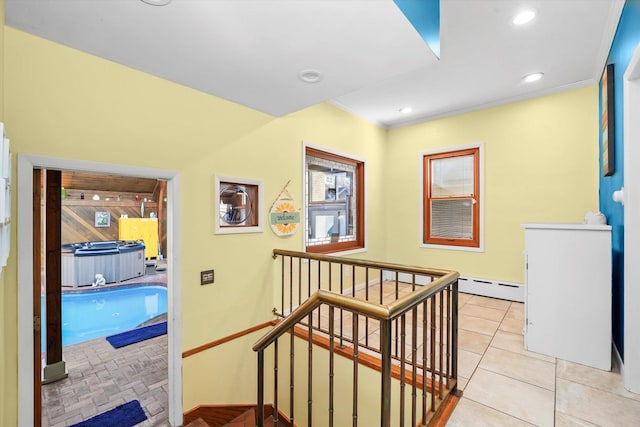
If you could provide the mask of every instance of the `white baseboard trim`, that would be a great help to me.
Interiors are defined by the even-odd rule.
[[[502,281],[461,276],[458,281],[460,292],[502,299],[519,302],[524,302],[525,296],[525,286],[521,284]],[[424,285],[429,284],[432,280],[430,276],[418,275],[414,275],[406,273],[398,273],[398,281],[405,283],[412,283],[414,280],[416,285]],[[394,281],[396,277],[394,271],[384,271],[384,280]]]
[[[612,341],[612,370],[616,370],[615,369],[616,364],[620,368],[620,372],[624,388],[628,391],[637,394],[639,390],[634,390],[630,384],[627,377],[628,373],[626,372],[626,368],[621,356],[616,346]]]
[[[525,296],[525,286],[522,284],[513,283],[502,281],[498,281],[487,279],[483,279],[468,277],[460,277],[458,281],[459,287],[459,292],[467,293],[519,302],[524,302]]]
[[[524,302],[525,296],[525,286],[522,284],[485,279],[461,276],[458,281],[459,288],[459,292],[519,302]],[[415,275],[404,273],[398,273],[398,281],[405,283],[411,283],[414,279],[416,285],[424,286],[432,281],[430,276]],[[383,280],[395,281],[395,272],[389,271],[385,271],[383,275]],[[365,282],[355,286],[356,292],[365,289]],[[352,288],[347,288],[342,291],[343,295],[352,295]],[[369,286],[379,284],[379,278],[369,280]],[[294,306],[291,310],[285,310],[284,316],[289,315],[298,306]]]
[[[613,366],[617,366],[616,365],[620,367],[620,372],[623,379],[624,377],[624,363],[620,354],[615,344],[612,341],[612,358]]]
[[[417,285],[423,286],[432,282],[431,276],[421,275],[415,275],[408,273],[402,273],[398,272],[398,281],[411,284],[415,281],[416,286]],[[385,270],[383,274],[383,279],[387,281],[395,281],[396,277],[396,271]]]

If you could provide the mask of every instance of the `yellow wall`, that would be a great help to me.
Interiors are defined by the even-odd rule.
[[[333,359],[333,420],[335,426],[347,426],[353,423],[353,410],[356,409],[358,426],[375,426],[380,424],[381,402],[381,377],[379,372],[363,365],[358,366],[357,392],[358,396],[357,407],[353,409],[353,361],[334,354]],[[322,347],[315,346],[311,355],[314,367],[312,382],[312,424],[316,426],[329,426],[330,388],[330,352]],[[294,341],[294,359],[296,363],[293,377],[294,395],[293,409],[295,425],[307,427],[308,413],[308,344],[307,340],[296,337]],[[289,368],[291,342],[290,335],[284,334],[278,342],[278,407],[286,414],[291,415],[290,393],[291,375]],[[391,378],[391,425],[399,425],[400,415],[400,380]],[[265,353],[265,394],[270,397],[274,395],[273,348],[269,348]],[[411,419],[412,389],[411,384],[406,384],[404,395],[404,414],[407,419]],[[418,419],[422,404],[418,403],[416,415]],[[417,389],[417,402],[421,400],[421,390]],[[264,398],[267,403],[274,399]],[[336,339],[335,346],[340,344]]]
[[[236,357],[251,351],[252,345],[260,338],[269,331],[269,327],[232,341],[204,352],[198,353],[183,360],[183,380],[185,384],[183,391],[183,398],[186,412],[201,404],[248,404],[256,402],[257,370],[257,356],[249,357]],[[273,366],[272,357],[266,356],[269,360],[269,375],[273,373]]]
[[[598,210],[598,139],[597,128],[598,100],[596,85],[397,129],[389,131],[385,191],[388,201],[385,206],[387,256],[390,260],[417,265],[458,270],[462,275],[524,283],[523,255],[524,231],[519,225],[530,222],[582,222],[586,212]],[[422,151],[463,145],[484,143],[485,252],[479,253],[420,248],[420,227],[419,214],[421,174],[420,165]]]
[[[302,231],[289,238],[278,238],[267,226],[262,234],[214,235],[214,176],[218,174],[264,179],[264,211],[268,208],[287,181],[291,180],[289,190],[299,204],[302,200],[302,141],[366,158],[369,175],[368,224],[371,230],[382,229],[383,223],[380,211],[385,131],[328,104],[323,104],[280,118],[273,117],[6,27],[5,31],[6,95],[5,117],[14,155],[26,153],[174,170],[180,173],[181,248],[182,272],[183,349],[189,349],[272,318],[274,261],[270,255],[272,248],[303,249]],[[17,304],[15,273],[16,251],[14,246],[11,260],[12,280],[7,279],[4,303],[7,311],[5,317],[14,321],[3,321],[7,334],[7,368],[12,374],[2,379],[2,390],[13,397],[17,390],[17,332],[16,328]],[[202,380],[201,364],[185,364],[185,389],[202,389],[189,382]],[[255,364],[256,356],[248,348],[245,354],[226,354],[225,364]],[[215,268],[215,285],[199,286],[199,271]],[[9,426],[15,420],[17,404],[14,397],[1,416]],[[185,394],[185,410],[205,401],[205,395]],[[383,248],[377,233],[370,233],[369,246]],[[361,255],[373,259],[383,257],[380,248]]]
[[[10,335],[15,335],[15,331],[10,331],[15,323],[8,316],[8,312],[15,313],[15,309],[10,308],[9,300],[13,301],[10,295],[11,291],[5,283],[6,272],[0,275],[0,378],[5,379],[9,374],[9,366],[15,366],[15,359],[10,360],[10,353],[8,349],[14,346],[9,346],[8,339]],[[4,0],[0,0],[0,122],[4,122],[4,20]],[[16,399],[8,392],[15,389],[10,387],[0,386],[0,414],[13,413],[16,405]],[[15,377],[13,374],[10,378],[11,384],[15,383]],[[3,420],[0,416],[0,425],[3,425]],[[8,325],[12,325],[11,329]],[[15,353],[14,349],[11,353]]]
[[[22,153],[176,170],[181,176],[181,244],[183,349],[189,349],[272,318],[276,266],[270,255],[272,248],[303,249],[302,231],[289,238],[277,238],[268,228],[257,234],[215,235],[213,191],[215,174],[264,179],[265,211],[287,181],[292,180],[289,189],[297,203],[302,203],[302,141],[367,159],[367,205],[368,251],[359,257],[418,265],[458,269],[466,275],[522,282],[523,221],[581,221],[586,211],[597,209],[597,88],[591,87],[389,131],[382,130],[329,104],[321,104],[278,119],[12,29],[4,27],[4,116],[14,155]],[[486,207],[485,254],[419,248],[419,155],[422,150],[473,143],[485,143],[485,201]],[[16,214],[14,195],[11,258],[0,282],[2,334],[0,338],[0,375],[0,426],[14,426],[17,422],[17,279]],[[216,378],[207,377],[207,367],[214,363],[226,366],[255,366],[256,356],[247,347],[246,352],[213,353],[184,362],[184,409],[209,401],[210,393],[202,379],[214,385]],[[199,286],[199,271],[214,268],[216,284],[204,287]],[[234,387],[256,387],[253,380],[247,382]]]

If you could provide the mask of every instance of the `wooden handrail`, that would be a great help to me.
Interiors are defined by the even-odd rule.
[[[352,335],[354,367],[353,384],[357,384],[359,355],[358,317],[366,318],[365,335],[367,335],[368,319],[376,319],[380,324],[378,350],[369,347],[365,339],[365,348],[376,351],[380,354],[381,372],[381,390],[380,427],[391,427],[391,395],[392,359],[399,356],[393,354],[392,345],[395,336],[396,354],[400,345],[400,369],[402,373],[400,406],[404,408],[405,383],[409,374],[412,399],[411,421],[415,426],[418,421],[416,397],[418,367],[422,376],[422,399],[421,426],[437,410],[439,402],[457,387],[457,282],[459,274],[453,271],[409,266],[320,254],[274,249],[273,258],[282,257],[282,311],[285,312],[285,283],[289,283],[289,311],[294,310],[254,344],[252,348],[258,354],[258,399],[257,422],[259,427],[263,427],[264,383],[264,351],[272,344],[274,351],[274,405],[278,407],[278,341],[280,337],[293,330],[308,317],[308,349],[309,383],[311,384],[313,312],[317,311],[318,330],[328,334],[330,360],[329,365],[329,425],[333,423],[333,390],[335,339],[339,337],[339,346],[343,341],[343,325],[342,310],[353,313]],[[304,293],[307,299],[302,303],[302,263],[305,259],[309,261],[318,261],[317,276],[317,288],[312,295],[312,263],[307,266],[307,288]],[[394,272],[395,290],[395,301],[383,304],[383,287],[385,272]],[[417,366],[417,311],[420,306],[423,311],[424,321],[422,338],[423,345],[422,366]],[[409,363],[405,351],[406,314],[411,312],[412,325],[412,340],[413,350]],[[369,295],[370,269],[379,272],[379,298],[377,302],[370,301]],[[356,267],[364,269],[364,281],[366,292],[364,299],[356,298]],[[400,273],[412,275],[411,293],[400,297],[399,286]],[[351,296],[343,293],[343,266],[351,266]],[[294,258],[298,258],[298,307],[293,310]],[[294,385],[293,376],[294,352],[290,349],[290,408],[294,406]],[[329,331],[321,329],[321,313],[317,309],[322,306],[329,306]],[[332,286],[331,264],[340,266],[339,290]],[[322,289],[321,274],[323,264],[328,264],[328,289]],[[354,385],[352,417],[357,420],[358,394]],[[416,276],[430,277],[429,284],[416,286]],[[340,310],[339,331],[335,332],[334,313],[336,309]],[[309,418],[311,414],[312,389],[309,385],[308,396]],[[430,410],[427,410],[426,392],[431,394]],[[436,309],[439,301],[439,327],[437,327]],[[425,378],[430,378],[429,390],[425,389]],[[406,363],[412,364],[412,371],[407,374]],[[400,414],[401,425],[405,422],[403,410]],[[430,342],[430,351],[428,364],[426,350]],[[292,332],[290,348],[294,348],[294,336]],[[446,326],[444,322],[445,295],[446,299]],[[436,332],[439,328],[439,340],[436,348]],[[439,347],[439,359],[434,359]],[[293,423],[293,409],[289,418]],[[427,319],[427,311],[430,305],[430,315]],[[289,257],[288,271],[285,261]],[[446,341],[443,333],[446,328]]]
[[[326,304],[360,313],[379,319],[385,319],[388,315],[388,309],[386,306],[356,299],[351,297],[320,289],[289,315],[280,322],[268,333],[255,343],[252,347],[254,351],[262,351],[278,338],[289,330],[315,309],[323,304]]]
[[[277,320],[271,320],[250,327],[221,338],[209,342],[188,350],[183,351],[182,358],[186,358],[218,346],[227,343],[265,328],[271,327],[277,325]]]

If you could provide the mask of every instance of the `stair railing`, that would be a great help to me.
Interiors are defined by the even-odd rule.
[[[392,376],[399,378],[399,394],[395,401],[399,410],[397,425],[404,426],[408,418],[405,412],[407,385],[410,389],[410,426],[426,425],[448,395],[457,391],[457,336],[458,276],[456,272],[289,251],[274,250],[274,257],[282,255],[283,307],[288,283],[290,303],[287,315],[252,347],[258,356],[258,381],[257,426],[263,427],[265,391],[265,350],[272,345],[274,349],[274,387],[275,425],[294,425],[295,383],[294,375],[296,328],[306,328],[308,353],[307,422],[309,427],[313,424],[313,377],[319,373],[314,369],[313,358],[314,338],[319,335],[328,337],[329,367],[328,425],[333,427],[335,407],[335,371],[334,356],[337,350],[349,348],[353,359],[352,378],[352,426],[358,426],[358,368],[361,351],[377,355],[380,360],[380,426],[390,427],[392,416]],[[290,332],[289,391],[289,413],[286,420],[279,420],[278,387],[278,339]],[[346,289],[343,279],[345,266],[351,270],[351,288]],[[411,278],[408,292],[402,289],[400,278],[404,274]],[[297,284],[297,293],[301,303],[294,307],[295,277],[301,279]],[[369,292],[377,284],[379,288],[374,301],[369,300]],[[421,286],[416,283],[416,277],[429,277],[430,281]],[[310,295],[304,297],[302,279],[305,275],[308,279],[306,286]],[[379,280],[369,281],[371,270],[378,270]],[[378,345],[369,335],[378,328]],[[332,270],[332,265],[339,265],[339,273]],[[297,258],[297,268],[293,268],[293,258]],[[312,262],[317,262],[317,268],[314,272]],[[384,301],[389,295],[392,301]]]

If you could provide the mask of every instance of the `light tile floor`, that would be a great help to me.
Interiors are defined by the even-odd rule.
[[[640,395],[631,393],[624,389],[618,367],[608,372],[524,350],[523,326],[524,304],[465,294],[460,294],[459,313],[460,317],[459,344],[460,385],[463,390],[463,396],[447,424],[452,427],[489,426],[551,426],[566,427],[581,426],[585,427],[600,426],[630,427],[640,425]]]
[[[618,366],[614,365],[611,373],[525,350],[523,333],[524,317],[524,304],[515,302],[460,293],[459,298],[459,356],[458,361],[459,383],[463,396],[447,424],[452,427],[547,426],[568,427],[581,426],[585,427],[602,426],[622,427],[640,426],[640,395],[631,393],[624,389]],[[387,303],[396,298],[395,284],[386,282],[383,288],[383,302]],[[376,344],[379,331],[374,327],[369,332],[369,339]],[[378,300],[379,287],[370,287],[370,299]],[[409,285],[400,284],[399,297],[411,291]],[[357,291],[356,295],[364,299],[363,291]],[[324,324],[328,320],[323,316]]]

